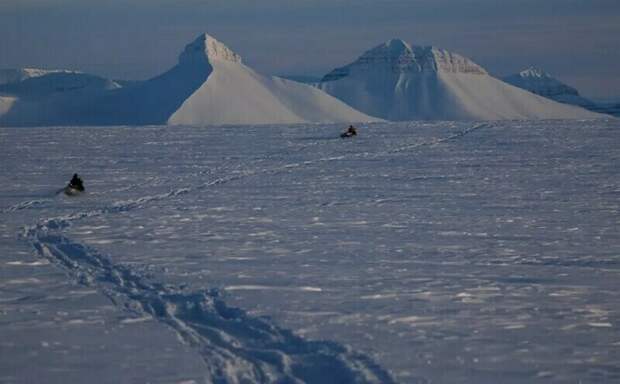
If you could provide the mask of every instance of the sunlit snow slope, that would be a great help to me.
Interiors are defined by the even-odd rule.
[[[126,87],[118,83],[90,75],[70,72],[38,73],[21,81],[0,85],[0,94],[16,97],[16,101],[4,113],[0,108],[0,125],[134,125],[157,124],[199,124],[203,125],[301,123],[312,122],[354,122],[379,120],[357,111],[335,98],[313,87],[280,78],[261,75],[244,65],[238,55],[209,35],[204,34],[188,45],[179,57],[179,63],[169,71],[153,79]]]
[[[167,121],[173,124],[257,124],[282,123],[327,122],[370,121],[377,120],[355,110],[336,99],[310,86],[279,78],[260,75],[242,63],[240,57],[206,34],[187,47],[181,58],[181,65],[190,63],[201,65],[201,61],[208,61],[212,69],[207,81],[194,92]]]
[[[504,119],[593,118],[602,116],[577,107],[564,105],[530,93],[505,83],[489,75],[483,68],[464,57],[438,48],[411,46],[400,39],[393,39],[366,52],[353,63],[337,69],[326,75],[318,85],[320,89],[346,102],[355,108],[368,114],[390,120],[497,120]]]

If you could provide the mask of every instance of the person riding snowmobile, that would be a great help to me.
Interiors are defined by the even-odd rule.
[[[356,136],[357,134],[356,128],[352,125],[350,125],[346,132],[342,133],[341,136],[342,138],[353,137],[351,136]]]
[[[79,177],[77,173],[75,173],[69,183],[68,187],[75,190],[82,192],[85,190],[82,179]]]

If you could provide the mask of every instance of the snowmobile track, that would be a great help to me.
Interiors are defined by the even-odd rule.
[[[281,382],[300,383],[394,383],[389,374],[365,356],[333,342],[325,341],[307,341],[263,320],[251,317],[241,310],[228,307],[218,296],[217,292],[187,292],[180,288],[151,282],[128,267],[115,264],[108,258],[91,248],[75,242],[43,224],[26,230],[25,236],[40,255],[63,270],[82,285],[94,287],[112,300],[115,304],[138,317],[149,316],[172,329],[182,342],[191,346],[201,355],[206,367],[205,382],[222,383],[240,383],[244,382],[269,383]]]
[[[151,202],[180,196],[256,175],[275,174],[302,167],[349,158],[372,157],[411,150],[420,147],[436,145],[460,138],[489,124],[478,124],[464,131],[442,138],[412,144],[376,153],[367,152],[326,157],[263,169],[239,171],[235,174],[214,179],[200,185],[175,189],[168,192],[115,203],[100,209],[73,213],[69,215],[45,219],[32,226],[24,228],[22,237],[31,243],[38,254],[63,270],[80,284],[96,288],[120,307],[138,317],[149,316],[172,329],[183,342],[191,346],[201,355],[206,364],[205,381],[217,383],[267,382],[376,383],[394,383],[391,375],[367,357],[338,344],[327,341],[313,342],[305,340],[264,320],[250,317],[242,310],[228,307],[214,291],[187,292],[180,288],[153,282],[126,266],[115,264],[108,258],[92,248],[73,241],[60,232],[80,219],[130,211],[144,206]],[[24,202],[4,210],[11,211],[37,206],[37,202]]]

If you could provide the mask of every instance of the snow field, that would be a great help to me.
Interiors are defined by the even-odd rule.
[[[323,382],[337,373],[357,375],[358,381],[387,381],[386,371],[398,382],[502,383],[543,382],[608,382],[620,379],[617,288],[618,268],[618,154],[611,144],[619,140],[616,121],[546,121],[491,123],[407,123],[362,125],[359,138],[339,140],[340,126],[325,125],[246,127],[43,128],[30,130],[3,129],[0,133],[6,167],[2,169],[3,189],[0,193],[4,257],[1,262],[0,306],[4,321],[0,335],[23,335],[29,348],[20,348],[16,338],[1,348],[15,358],[0,371],[7,382],[25,382],[30,370],[59,382],[94,369],[104,373],[96,377],[158,382],[200,381],[206,377],[259,377],[257,372],[277,378],[289,374],[305,382]],[[318,363],[317,356],[330,356],[343,365],[316,378],[290,373],[295,361]],[[276,343],[280,361],[255,352],[237,353],[234,344],[256,346],[247,335],[258,330]],[[124,357],[83,345],[83,338],[103,330],[108,337],[88,339],[111,350],[133,347],[133,358],[145,362],[109,373]],[[76,200],[53,194],[76,171],[83,175],[88,193]],[[72,356],[72,365],[47,363],[43,358],[33,370],[26,357],[34,352],[42,356]],[[157,367],[167,358],[175,368],[175,352],[185,364],[161,377]],[[203,347],[218,340],[223,352],[216,357],[203,354]],[[128,329],[134,329],[132,343],[122,337]],[[192,310],[199,303],[208,303],[197,313]],[[229,366],[225,374],[210,369]],[[80,301],[66,300],[79,291]],[[153,299],[166,309],[160,312]]]

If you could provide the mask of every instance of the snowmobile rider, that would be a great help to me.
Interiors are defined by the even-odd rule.
[[[72,178],[69,184],[69,187],[78,191],[82,191],[81,192],[85,190],[82,179],[79,177],[77,173],[75,173]]]
[[[341,135],[341,137],[349,137],[356,136],[357,134],[356,128],[352,125],[350,125],[346,132]]]

